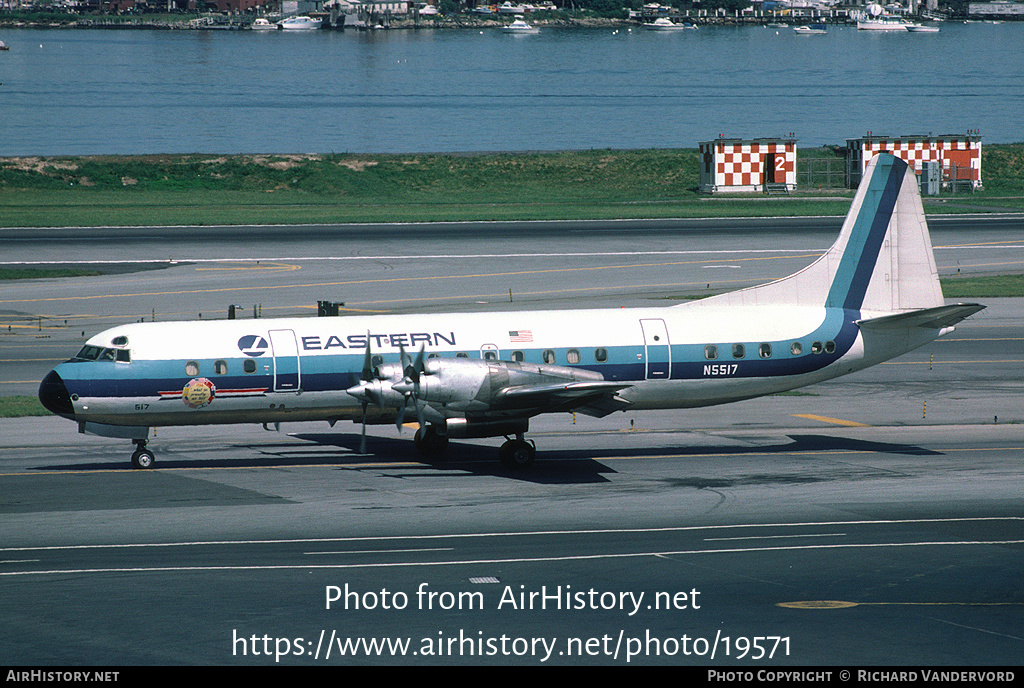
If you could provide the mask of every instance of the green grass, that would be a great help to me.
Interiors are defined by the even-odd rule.
[[[41,158],[0,158],[0,226],[145,226],[235,224],[283,224],[698,217],[742,217],[790,215],[843,215],[848,209],[852,190],[812,190],[789,197],[699,195],[698,152],[694,149],[648,149],[504,154],[314,155],[168,155]],[[1024,210],[1024,144],[984,147],[985,191],[927,200],[929,212],[976,212],[979,206]],[[800,151],[812,157],[835,155],[831,149]]]
[[[49,411],[44,408],[36,396],[0,396],[0,418],[10,418],[32,416],[47,416],[52,415]]]
[[[981,298],[1020,297],[1024,296],[1024,275],[1012,275],[977,276],[942,278],[941,283],[943,294],[946,298]]]
[[[30,279],[56,278],[90,276],[97,276],[104,273],[96,270],[68,269],[18,268],[0,268],[0,281],[7,280]]]

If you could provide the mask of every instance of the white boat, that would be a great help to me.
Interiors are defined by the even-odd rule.
[[[526,13],[527,9],[524,5],[514,5],[510,2],[506,1],[499,6],[498,10],[499,14],[521,15]]]
[[[668,18],[662,17],[651,23],[644,24],[645,29],[656,31],[670,31],[683,30],[688,27],[683,25],[674,23],[670,20]]]
[[[504,27],[502,32],[516,34],[535,34],[539,33],[539,29],[532,27],[520,17],[515,19],[512,23]]]
[[[302,15],[286,18],[277,23],[282,30],[313,30],[322,28],[322,21],[318,19],[314,19],[308,16]]]
[[[931,33],[936,33],[941,30],[937,27],[932,26],[917,24],[908,24],[906,28],[908,32]]]
[[[821,35],[827,33],[827,27],[823,24],[815,24],[811,25],[803,25],[794,27],[793,30],[796,34],[805,35]]]
[[[254,20],[251,26],[251,30],[277,30],[279,27],[265,18],[260,17]]]
[[[866,13],[862,13],[858,18],[857,23],[858,30],[899,31],[907,31],[907,24],[900,16],[896,15],[886,14],[880,5],[873,3],[867,6]]]

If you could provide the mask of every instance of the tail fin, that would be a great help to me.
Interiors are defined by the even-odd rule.
[[[907,163],[889,154],[875,155],[869,163],[837,240],[823,256],[806,268],[788,277],[767,284],[713,297],[702,302],[717,305],[813,305],[844,308],[879,315],[942,306],[944,302],[939,282],[932,248],[914,171]]]

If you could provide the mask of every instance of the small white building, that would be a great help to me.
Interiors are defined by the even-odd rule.
[[[700,157],[700,191],[706,193],[731,192],[765,192],[776,190],[789,192],[796,188],[796,139],[761,138],[748,141],[722,138],[699,143]]]
[[[910,164],[918,175],[922,174],[926,163],[937,162],[941,164],[941,178],[943,183],[951,182],[969,184],[975,188],[981,187],[981,136],[975,133],[961,134],[932,135],[880,136],[869,133],[865,136],[855,139],[847,139],[847,157],[848,165],[847,184],[849,188],[857,188],[869,160],[880,152],[888,152]]]

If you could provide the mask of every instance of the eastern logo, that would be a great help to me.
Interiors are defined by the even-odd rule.
[[[215,396],[216,389],[214,384],[208,378],[194,378],[183,388],[182,397],[185,404],[191,408],[198,409],[211,403]]]
[[[242,353],[250,357],[257,357],[261,356],[269,350],[269,345],[264,337],[257,335],[246,335],[238,340],[238,347]]]

